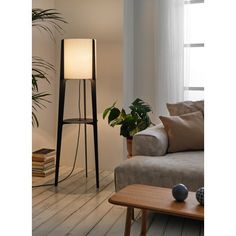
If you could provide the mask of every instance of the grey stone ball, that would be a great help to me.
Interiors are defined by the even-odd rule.
[[[196,193],[196,198],[198,202],[202,205],[204,205],[204,187],[202,187],[198,189]]]
[[[177,183],[174,187],[173,185],[172,192],[172,194],[176,201],[181,202],[182,202],[187,198],[188,194],[188,190],[186,186],[184,184],[180,183],[178,185]]]

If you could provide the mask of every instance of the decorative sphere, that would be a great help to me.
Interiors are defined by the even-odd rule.
[[[188,191],[187,187],[183,184],[180,183],[180,184],[175,185],[172,189],[172,193],[173,197],[177,200],[175,201],[182,202],[186,199],[188,195]]]
[[[196,198],[198,202],[202,205],[204,205],[204,187],[202,187],[198,189],[196,193]]]

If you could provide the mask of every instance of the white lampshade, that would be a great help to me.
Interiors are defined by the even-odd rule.
[[[91,79],[92,77],[92,45],[92,39],[64,39],[64,78],[67,79]]]

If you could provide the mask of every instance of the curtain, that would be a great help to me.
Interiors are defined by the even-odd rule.
[[[184,79],[183,44],[183,21],[184,17],[183,12],[183,0],[124,0],[125,13],[124,18],[124,48],[129,50],[124,52],[124,62],[125,66],[124,77],[124,87],[129,88],[124,90],[124,94],[125,104],[130,104],[131,100],[130,93],[135,98],[139,97],[149,103],[152,107],[154,112],[153,116],[155,119],[159,115],[163,115],[167,113],[166,106],[166,102],[177,102],[183,100]],[[131,11],[133,14],[126,14]],[[133,65],[128,68],[127,65]]]
[[[158,114],[166,114],[166,102],[178,102],[184,100],[184,4],[183,0],[155,0],[154,36],[155,66],[155,89],[156,87],[155,99],[157,102],[157,108]]]

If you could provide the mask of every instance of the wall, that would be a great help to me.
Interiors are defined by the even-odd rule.
[[[46,91],[52,95],[48,97],[51,103],[46,104],[47,108],[42,110],[38,109],[37,115],[39,122],[39,128],[33,128],[32,137],[32,151],[42,147],[55,147],[56,127],[56,107],[55,105],[57,100],[56,89],[58,84],[55,72],[50,72],[49,77],[51,85],[45,82],[39,83],[40,91]],[[32,56],[38,56],[47,61],[55,65],[55,56],[56,44],[49,37],[47,33],[35,27],[33,27],[32,32]],[[32,8],[40,8],[44,9],[55,8],[55,0],[32,0]]]
[[[56,136],[55,135],[57,117],[58,95],[58,89],[60,52],[60,40],[63,38],[95,38],[97,41],[97,86],[98,120],[99,150],[100,168],[112,170],[123,158],[123,139],[119,134],[119,128],[112,128],[107,125],[107,121],[102,120],[102,113],[106,107],[110,106],[113,102],[117,100],[117,105],[122,106],[123,85],[122,81],[123,73],[123,0],[56,0],[54,7],[61,13],[68,23],[67,25],[63,26],[65,33],[59,36],[56,44],[52,46],[49,42],[47,46],[41,48],[42,51],[47,52],[54,58],[57,66],[57,72],[55,76],[55,84],[53,84],[53,101],[49,108],[42,115],[42,126],[37,130],[33,129],[33,145],[34,147],[49,143],[55,145]],[[78,126],[74,125],[64,126],[63,133],[61,159],[63,165],[72,165],[75,152]],[[78,81],[68,81],[67,85],[64,117],[74,117],[78,115],[77,103],[78,101]],[[88,127],[88,138],[89,168],[94,167],[94,162],[92,128]],[[84,130],[81,126],[81,131],[79,147],[78,162],[80,166],[84,166]],[[88,106],[90,106],[90,89],[87,86],[87,98]],[[38,35],[34,35],[33,40],[38,40]],[[90,107],[88,107],[88,113],[92,113]],[[56,47],[53,55],[53,51],[55,46]],[[47,47],[51,47],[50,51]],[[39,136],[42,135],[43,139]]]
[[[154,83],[155,75],[155,71],[154,44],[154,16],[153,12],[154,0],[124,0],[124,47],[124,85],[124,96],[126,108],[135,98],[140,98],[147,102],[153,109],[153,113],[150,114],[151,119],[154,123],[158,123],[156,108],[155,89]]]
[[[134,61],[134,76],[135,80],[134,87],[134,96],[135,98],[139,97],[147,102],[153,107],[154,107],[152,103],[154,99],[154,72],[155,67],[154,66],[155,59],[154,58],[154,42],[153,19],[153,0],[148,0],[144,1],[140,0],[134,0]]]

